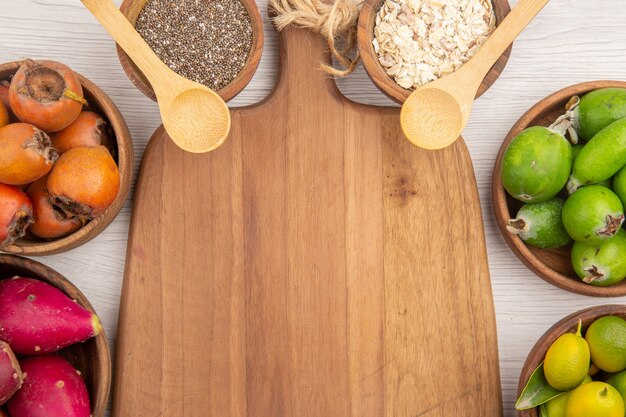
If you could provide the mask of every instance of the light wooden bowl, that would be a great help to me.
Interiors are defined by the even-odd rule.
[[[13,244],[2,249],[5,252],[32,256],[39,255],[48,255],[67,251],[83,244],[94,238],[112,222],[122,208],[130,189],[132,178],[134,158],[132,140],[127,126],[121,114],[115,105],[105,93],[93,83],[79,74],[79,78],[84,91],[84,95],[89,104],[88,108],[103,116],[107,120],[117,145],[116,160],[120,173],[120,187],[117,197],[109,208],[101,215],[90,221],[77,231],[65,237],[48,241],[28,235]],[[5,80],[11,77],[20,67],[21,61],[0,64],[0,80]]]
[[[264,40],[262,21],[258,8],[254,0],[241,0],[249,15],[251,20],[253,34],[251,50],[247,60],[241,72],[228,84],[217,92],[226,103],[233,98],[243,90],[250,81],[255,73],[262,55]],[[156,102],[156,96],[149,82],[145,76],[122,49],[117,44],[117,51],[120,62],[125,72],[133,84],[145,95]],[[148,0],[124,0],[120,8],[122,12],[134,27],[141,11]]]
[[[578,319],[582,320],[583,335],[587,328],[598,318],[609,315],[619,316],[626,319],[626,305],[604,305],[584,309],[574,313],[562,319],[544,333],[531,350],[522,368],[518,384],[517,395],[518,398],[527,383],[532,373],[544,359],[546,353],[551,344],[561,335],[570,332],[575,332],[578,325]],[[537,407],[529,410],[518,411],[519,417],[539,417],[539,412]]]
[[[564,248],[552,249],[540,249],[524,243],[519,236],[513,235],[506,230],[506,225],[508,220],[515,217],[523,203],[512,198],[505,190],[501,181],[501,162],[505,151],[513,139],[523,130],[528,127],[537,125],[548,126],[560,115],[564,113],[565,106],[569,99],[574,95],[582,96],[588,92],[601,88],[612,87],[626,88],[626,82],[616,81],[592,81],[571,86],[563,89],[543,99],[528,110],[514,125],[504,140],[497,157],[494,168],[492,182],[492,191],[493,207],[498,226],[505,240],[516,256],[532,271],[542,279],[563,289],[580,294],[599,297],[614,297],[626,295],[626,280],[614,285],[606,287],[593,286],[582,282],[574,271],[570,260],[571,244]]]
[[[380,64],[372,43],[374,36],[375,17],[383,3],[384,0],[365,0],[360,13],[358,24],[358,46],[361,59],[368,74],[378,88],[384,93],[397,102],[403,103],[407,97],[411,94],[412,90],[405,89],[398,85],[385,71],[381,64]],[[503,53],[490,70],[482,82],[477,92],[476,98],[480,97],[497,79],[505,67],[511,52],[512,46]],[[507,0],[492,0],[495,16],[496,14],[496,24],[499,24],[510,11],[510,6]]]
[[[83,343],[75,344],[58,352],[68,360],[80,371],[88,390],[90,398],[92,417],[100,417],[104,416],[109,396],[112,375],[110,354],[104,329],[99,335]],[[0,280],[13,277],[17,275],[41,280],[58,288],[85,308],[92,312],[95,312],[88,300],[75,286],[60,274],[52,269],[36,261],[14,255],[0,254]]]

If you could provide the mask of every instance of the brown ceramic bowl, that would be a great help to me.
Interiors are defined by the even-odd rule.
[[[402,104],[412,91],[399,86],[385,71],[381,64],[380,64],[372,43],[374,36],[375,17],[383,3],[384,0],[365,0],[360,13],[358,24],[358,43],[359,53],[367,73],[380,90],[394,100]],[[512,46],[510,46],[500,57],[489,71],[483,80],[477,92],[476,98],[480,97],[497,79],[505,67],[511,52]],[[510,6],[507,0],[492,0],[497,26],[503,20],[510,11]]]
[[[108,400],[112,375],[110,355],[104,330],[99,335],[83,343],[76,344],[61,350],[60,354],[68,360],[80,371],[88,390],[90,398],[92,417],[100,417],[104,416]],[[0,280],[18,275],[38,279],[58,288],[85,308],[93,312],[95,311],[84,295],[71,283],[56,271],[36,261],[12,255],[0,254]]]
[[[253,35],[251,50],[247,60],[242,70],[235,79],[217,92],[226,103],[233,98],[243,90],[252,78],[258,66],[262,52],[264,40],[262,21],[258,8],[254,0],[241,0],[251,19]],[[120,62],[125,72],[133,84],[145,95],[156,102],[156,96],[149,82],[145,76],[122,49],[117,44],[117,51]],[[124,0],[120,8],[122,12],[134,27],[141,11],[148,0]]]
[[[84,91],[84,95],[89,104],[88,109],[100,114],[108,121],[117,145],[117,155],[116,160],[120,173],[120,189],[116,198],[111,206],[100,216],[90,221],[77,231],[63,238],[47,241],[28,235],[15,243],[2,249],[5,252],[32,256],[37,255],[46,255],[60,253],[72,249],[85,243],[94,238],[112,222],[121,209],[129,192],[132,179],[134,161],[132,139],[127,126],[121,114],[115,105],[105,93],[93,83],[79,74],[80,81]],[[21,62],[11,62],[0,65],[0,80],[8,80],[20,67]]]
[[[492,192],[493,206],[498,226],[505,240],[516,256],[532,271],[541,278],[552,284],[569,291],[584,295],[602,297],[613,297],[626,295],[626,280],[608,287],[600,287],[587,284],[581,281],[573,270],[570,259],[571,245],[557,249],[541,249],[525,244],[519,236],[513,235],[506,230],[507,221],[515,216],[523,203],[512,198],[505,190],[500,179],[502,158],[506,149],[514,138],[523,130],[528,127],[537,125],[548,126],[560,115],[564,113],[566,103],[574,95],[582,96],[588,92],[601,88],[612,87],[626,88],[626,82],[616,81],[592,81],[571,86],[561,90],[543,99],[528,110],[515,124],[506,137],[499,151],[495,164],[492,181]]]
[[[604,316],[613,315],[626,319],[626,305],[604,305],[585,309],[574,313],[562,319],[544,333],[534,346],[527,357],[520,374],[517,392],[518,398],[527,383],[532,373],[544,359],[546,353],[551,344],[561,335],[570,332],[575,332],[577,328],[579,318],[582,322],[583,336],[588,326],[597,319]],[[539,417],[539,412],[538,408],[534,408],[517,412],[520,417]]]

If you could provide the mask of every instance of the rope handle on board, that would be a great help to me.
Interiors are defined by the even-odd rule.
[[[351,74],[358,64],[359,58],[357,43],[357,21],[363,0],[336,0],[332,3],[328,4],[320,0],[270,0],[269,4],[275,15],[272,20],[277,30],[280,31],[290,25],[311,29],[325,37],[331,53],[343,68],[338,69],[326,64],[321,64],[322,69],[332,75],[342,77]],[[337,47],[337,43],[343,43],[342,49]]]

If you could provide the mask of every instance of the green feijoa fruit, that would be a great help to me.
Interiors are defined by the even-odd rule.
[[[555,196],[564,186],[571,171],[572,159],[571,145],[562,135],[543,127],[538,126],[527,128],[514,138],[504,153],[501,166],[501,178],[504,187],[510,195],[519,200],[528,203],[538,203],[546,201]]]
[[[603,129],[592,138],[583,148],[573,164],[572,174],[567,185],[568,191],[571,193],[581,186],[591,184],[596,184],[610,178],[618,172],[626,163],[626,117],[612,123]]]
[[[605,187],[611,190],[613,189],[613,177],[598,183],[597,185],[600,185]]]
[[[577,145],[572,145],[572,162],[574,163],[576,159],[582,150],[584,146],[583,144],[575,144]]]
[[[563,223],[567,232],[575,241],[585,243],[589,245],[598,245],[611,238],[619,231],[624,220],[624,215],[622,203],[616,195],[606,187],[597,185],[591,185],[580,188],[567,199],[563,207],[562,216]]]
[[[619,282],[626,278],[626,231],[620,230],[613,238],[598,246],[593,246],[578,242],[574,243],[571,254],[572,264],[575,271],[584,282],[597,286],[608,286]]]
[[[580,144],[571,145],[572,153],[572,165],[575,161],[575,160],[579,154],[585,144]],[[561,191],[556,195],[559,197],[566,199],[570,194],[568,191],[566,186],[561,189]]]
[[[508,221],[507,230],[512,233],[520,236],[522,240],[531,245],[542,248],[557,248],[567,245],[571,240],[563,225],[561,216],[564,200],[556,197],[547,201],[541,203],[524,205],[518,212],[516,218]]]
[[[623,205],[626,207],[626,167],[623,167],[613,178],[613,189],[615,193],[620,199]]]
[[[584,146],[583,144],[575,144],[577,145],[572,145],[572,163],[574,164],[576,159],[580,153]],[[597,185],[601,185],[607,187],[607,188],[612,189],[612,178],[599,182]],[[567,190],[565,190],[566,196],[568,195]]]
[[[581,98],[578,106],[573,111],[573,125],[581,138],[585,140],[589,140],[598,132],[613,122],[622,118],[626,117],[626,89],[622,88],[603,88],[588,93]]]

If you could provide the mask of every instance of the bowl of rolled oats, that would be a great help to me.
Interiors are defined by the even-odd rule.
[[[474,55],[496,27],[510,11],[508,0],[365,0],[359,19],[358,30],[359,51],[366,70],[379,89],[393,99],[401,103],[418,87],[442,77],[458,69]],[[511,48],[510,46],[492,67],[481,84],[476,97],[480,96],[495,82],[507,63]]]

